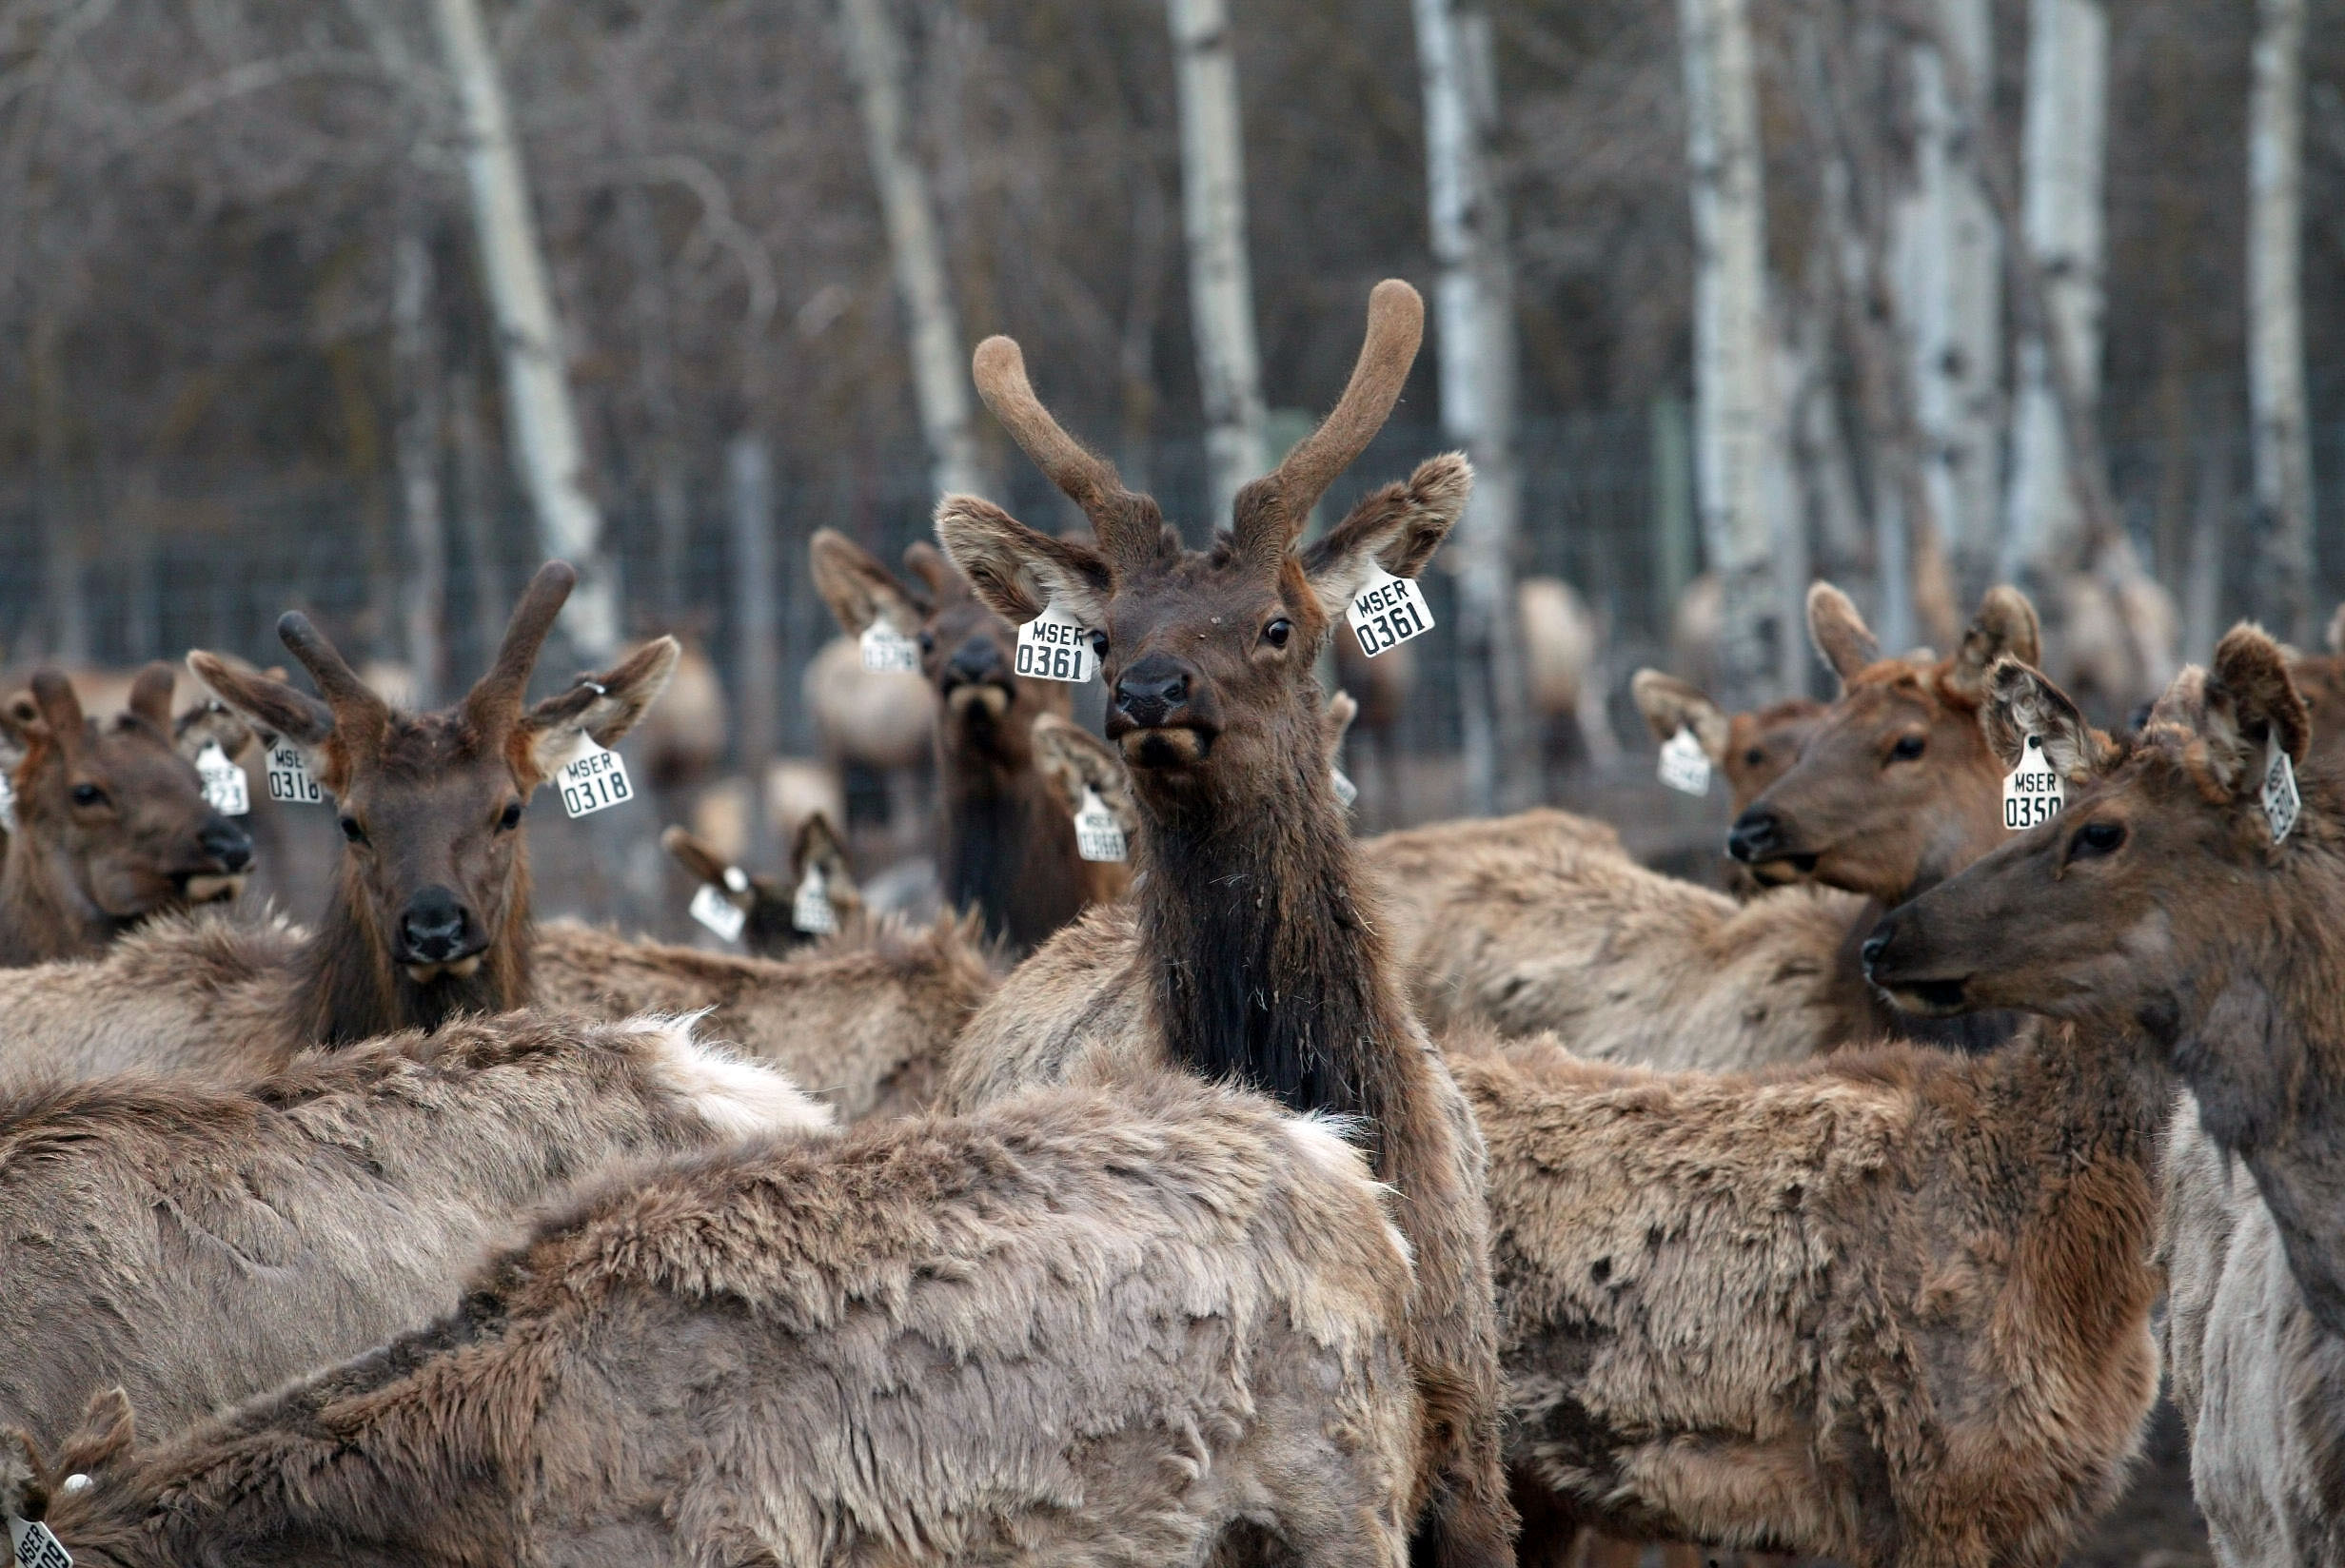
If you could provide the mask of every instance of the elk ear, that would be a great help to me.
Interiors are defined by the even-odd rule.
[[[515,731],[518,762],[525,758],[530,787],[549,776],[579,750],[581,736],[590,736],[601,747],[615,746],[642,716],[666,685],[681,654],[676,638],[663,636],[640,647],[611,670],[582,679],[570,690],[538,703],[522,717]]]
[[[2007,657],[1992,667],[1984,682],[1980,722],[1991,749],[2006,769],[2018,766],[2029,735],[2039,738],[2050,766],[2066,780],[2079,784],[2116,763],[2118,753],[2106,736],[2091,726],[2068,696],[2033,667]]]
[[[661,845],[678,864],[698,880],[725,889],[725,872],[733,868],[731,862],[681,826],[671,825],[664,829],[660,836]]]
[[[1984,694],[1988,673],[2002,659],[2009,658],[2025,665],[2038,666],[2041,663],[2040,628],[2036,609],[2023,594],[2006,584],[1988,589],[1955,657],[1946,678],[1955,691],[1973,696]]]
[[[255,729],[288,740],[301,754],[313,776],[324,776],[326,763],[325,747],[334,731],[334,717],[325,703],[240,661],[197,650],[187,657],[189,669],[223,706]]]
[[[1473,475],[1466,456],[1451,452],[1424,461],[1405,482],[1387,485],[1360,500],[1343,520],[1302,553],[1302,566],[1310,584],[1330,617],[1344,613],[1378,565],[1397,577],[1415,578],[1457,523],[1470,495]]]
[[[2325,643],[2333,655],[2345,656],[2345,603],[2340,604],[2327,626]]]
[[[1331,769],[1347,735],[1359,711],[1358,701],[1347,692],[1339,690],[1330,697],[1322,715],[1321,726],[1323,754]]]
[[[1847,596],[1829,582],[1813,582],[1805,598],[1811,641],[1821,657],[1844,685],[1862,670],[1880,660],[1879,643]]]
[[[12,776],[30,753],[35,740],[46,735],[37,707],[29,691],[19,690],[0,705],[0,772]]]
[[[234,760],[258,738],[254,727],[215,698],[209,697],[183,711],[174,722],[172,732],[174,751],[191,762],[209,746],[217,744],[225,756]]]
[[[876,558],[836,531],[826,528],[816,531],[809,547],[813,578],[818,591],[848,637],[858,637],[883,616],[900,635],[915,635],[924,617],[906,587]]]
[[[925,613],[972,597],[968,583],[952,566],[934,543],[925,539],[916,539],[906,547],[902,557],[906,570],[920,581],[921,589],[912,591],[916,604]]]
[[[2209,764],[2217,781],[2236,794],[2250,794],[2261,786],[2267,744],[2275,738],[2297,766],[2305,760],[2311,736],[2309,713],[2288,672],[2285,656],[2276,642],[2258,626],[2243,621],[2225,635],[2216,651],[2213,670],[2203,678],[2199,734],[2205,742]]]
[[[825,813],[817,811],[805,816],[795,836],[791,852],[792,889],[802,883],[810,871],[819,871],[823,877],[826,893],[835,907],[850,911],[860,908],[860,900],[844,846]]]
[[[1096,793],[1129,838],[1138,833],[1138,814],[1132,798],[1129,776],[1119,753],[1067,716],[1047,712],[1037,715],[1031,730],[1036,764],[1070,817],[1079,812],[1086,788]]]
[[[128,713],[150,725],[160,734],[169,735],[173,728],[171,702],[175,691],[176,670],[168,662],[154,661],[143,667],[132,682],[126,706]]]
[[[1665,742],[1683,729],[1691,731],[1713,765],[1723,765],[1730,743],[1731,718],[1699,688],[1657,670],[1641,668],[1631,679],[1632,696],[1656,739]]]
[[[1000,508],[976,497],[949,494],[938,503],[935,527],[944,553],[968,581],[977,598],[1015,625],[1033,619],[1052,603],[1088,628],[1104,627],[1113,578],[1098,552],[1046,536],[1015,520]]]

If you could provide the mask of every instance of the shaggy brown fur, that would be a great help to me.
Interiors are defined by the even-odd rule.
[[[2313,737],[2309,764],[2325,772],[2345,773],[2345,605],[2340,605],[2330,622],[2326,633],[2327,652],[2321,655],[2298,654],[2290,664],[2290,675],[2308,710]]]
[[[972,919],[943,915],[924,931],[892,918],[864,922],[784,962],[629,940],[606,930],[560,921],[543,928],[534,962],[541,1004],[609,1017],[708,1009],[700,1030],[777,1067],[848,1120],[911,1111],[932,1102],[951,1042],[995,988]]]
[[[809,545],[816,584],[849,638],[881,619],[920,643],[922,673],[936,700],[936,752],[940,794],[938,874],[947,907],[980,911],[988,933],[1022,954],[1074,917],[1085,904],[1089,882],[1071,822],[1036,769],[1030,731],[1039,715],[1069,713],[1071,698],[1065,684],[1015,675],[1015,628],[972,594],[968,583],[928,542],[916,542],[904,553],[909,582],[841,535],[818,529]]]
[[[2164,1096],[2125,1052],[2054,1034],[1978,1060],[1893,1047],[1752,1078],[1664,1073],[1582,1062],[1550,1042],[1527,1044],[1456,1067],[1490,1148],[1489,1200],[1518,1483],[1542,1495],[1555,1522],[1824,1555],[1854,1565],[2053,1565],[2079,1527],[2116,1498],[2157,1389],[2151,1329],[2155,1143]]]
[[[517,1217],[617,1160],[709,1149],[757,1130],[822,1126],[827,1115],[776,1075],[702,1049],[680,1024],[653,1020],[613,1026],[519,1013],[303,1057],[256,1090],[213,1090],[141,1078],[27,1089],[0,1101],[0,1249],[11,1262],[0,1303],[0,1425],[25,1426],[46,1443],[65,1437],[91,1392],[120,1383],[156,1435],[427,1322],[454,1307],[459,1284]]]
[[[979,594],[1007,618],[1030,619],[1051,601],[1104,636],[1110,735],[1130,764],[1140,820],[1132,916],[1095,911],[1045,947],[975,1020],[961,1045],[1028,1058],[1093,1051],[1105,1063],[1161,1062],[1266,1088],[1292,1107],[1362,1116],[1381,1175],[1393,1184],[1419,1268],[1408,1346],[1427,1411],[1427,1554],[1444,1568],[1491,1568],[1510,1562],[1513,1521],[1499,1463],[1495,1344],[1478,1186],[1479,1143],[1446,1068],[1409,1009],[1327,769],[1321,696],[1312,670],[1333,618],[1380,566],[1399,576],[1418,574],[1454,523],[1470,487],[1470,469],[1456,454],[1423,462],[1408,481],[1374,492],[1307,551],[1295,548],[1312,505],[1389,413],[1422,333],[1422,302],[1406,284],[1385,282],[1371,295],[1368,336],[1349,387],[1325,424],[1237,497],[1232,527],[1208,552],[1186,552],[1152,500],[1125,489],[1110,465],[1080,449],[1035,400],[1015,343],[993,338],[975,355],[980,393],[1029,453],[1091,517],[1097,549],[1041,535],[976,498],[948,496],[938,508],[938,537]],[[1053,990],[1064,943],[1114,995]],[[1113,1020],[1114,1033],[1090,1034],[1084,1024]]]
[[[1322,1127],[1278,1116],[1260,1099],[1161,1077],[1113,1094],[1038,1093],[966,1120],[921,1119],[683,1166],[612,1189],[480,1274],[456,1316],[142,1454],[101,1437],[60,1456],[93,1475],[94,1485],[55,1496],[14,1464],[0,1500],[40,1507],[84,1568],[212,1562],[699,1564],[1195,1563],[1225,1535],[1267,1531],[1310,1566],[1401,1568],[1417,1416],[1396,1337],[1409,1284],[1405,1253],[1356,1155]]]
[[[811,947],[824,932],[801,931],[796,923],[796,894],[812,870],[823,875],[823,898],[831,909],[835,931],[847,931],[865,919],[863,901],[848,864],[845,849],[824,813],[818,811],[805,817],[794,837],[787,878],[778,879],[741,871],[708,844],[680,826],[669,826],[661,834],[662,847],[691,874],[713,887],[745,914],[739,940],[749,953],[778,959]],[[739,878],[741,885],[736,888],[728,878]]]
[[[160,662],[144,669],[130,687],[128,706],[109,726],[89,719],[63,672],[46,667],[31,674],[30,688],[0,710],[0,759],[9,769],[16,822],[0,873],[0,966],[13,967],[92,954],[149,915],[235,897],[251,860],[251,842],[245,831],[210,806],[191,758],[212,736],[200,723],[186,730],[193,744],[182,749],[170,707],[174,671]]]

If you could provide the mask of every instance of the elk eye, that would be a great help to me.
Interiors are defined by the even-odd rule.
[[[1094,631],[1091,635],[1091,642],[1095,657],[1101,659],[1106,657],[1110,641],[1103,631]]]
[[[519,800],[508,802],[502,811],[498,820],[499,831],[511,831],[518,827],[522,819],[523,812],[522,804]]]
[[[71,792],[71,799],[76,806],[90,807],[104,804],[107,798],[104,790],[91,783],[83,783],[74,786]]]
[[[2083,858],[2106,855],[2118,850],[2125,841],[2126,830],[2122,824],[2109,821],[2092,821],[2080,828],[2071,840],[2068,857],[2071,861]]]
[[[935,652],[936,642],[933,632],[924,629],[920,634],[918,639],[919,648],[924,655]]]
[[[1926,743],[1924,737],[1917,735],[1906,735],[1898,740],[1892,750],[1891,758],[1898,761],[1911,761],[1919,758],[1923,755]]]
[[[365,830],[355,817],[348,815],[344,815],[340,818],[339,825],[346,840],[354,844],[363,844],[367,841]]]
[[[1284,648],[1291,638],[1292,628],[1291,620],[1283,617],[1272,619],[1265,628],[1261,636],[1275,648]]]
[[[1764,761],[1764,753],[1760,749],[1754,748],[1746,752],[1744,758],[1745,766],[1756,768],[1763,765]]]

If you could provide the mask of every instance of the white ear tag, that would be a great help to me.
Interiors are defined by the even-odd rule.
[[[828,935],[838,930],[837,914],[828,898],[826,878],[819,866],[809,866],[804,877],[794,894],[792,919],[794,927],[800,931],[812,935]]]
[[[2269,738],[2267,762],[2260,794],[2261,803],[2275,845],[2284,842],[2300,815],[2300,798],[2290,755],[2280,744],[2276,731]]]
[[[1365,656],[1371,658],[1431,629],[1434,623],[1420,585],[1412,578],[1397,578],[1377,564],[1368,582],[1355,596],[1345,613]]]
[[[746,923],[747,913],[729,899],[716,884],[702,881],[690,903],[688,911],[696,921],[727,942],[738,941]]]
[[[1018,627],[1014,668],[1018,676],[1074,683],[1086,683],[1093,677],[1095,662],[1091,631],[1052,603],[1039,616]]]
[[[224,815],[240,816],[249,813],[249,794],[246,777],[242,769],[228,759],[217,741],[206,745],[193,761],[202,782],[203,794],[213,809]]]
[[[878,672],[897,671],[917,674],[920,668],[919,647],[916,640],[898,632],[882,617],[864,629],[858,639],[862,667],[867,671]]]
[[[1660,781],[1669,788],[1696,796],[1706,796],[1711,775],[1711,762],[1688,726],[1682,726],[1660,749],[1658,774]]]
[[[2022,831],[2051,819],[2065,804],[2060,778],[2045,755],[2039,736],[2027,735],[2020,762],[2004,779],[2002,788],[2003,820],[2007,831]]]
[[[1086,786],[1079,808],[1074,818],[1080,858],[1088,862],[1122,862],[1128,860],[1128,844],[1120,824],[1094,789]]]
[[[746,874],[737,866],[727,865],[722,873],[722,881],[726,891],[737,895],[747,893],[750,890],[751,884]]]
[[[1356,800],[1359,792],[1356,786],[1340,768],[1330,767],[1330,784],[1341,807],[1349,810]]]
[[[18,827],[15,810],[15,794],[11,775],[5,771],[0,771],[0,828],[11,833],[15,833]]]
[[[72,1559],[45,1523],[21,1519],[10,1516],[7,1523],[16,1564],[21,1568],[71,1568]]]
[[[266,774],[269,796],[273,800],[308,804],[323,804],[323,791],[308,772],[300,750],[288,741],[280,738],[267,750]]]
[[[580,747],[557,772],[557,781],[566,814],[573,819],[606,809],[634,797],[623,760],[615,753],[598,744],[590,735],[581,734]]]

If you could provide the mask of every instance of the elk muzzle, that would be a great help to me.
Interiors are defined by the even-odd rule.
[[[1197,696],[1198,673],[1187,662],[1160,653],[1149,653],[1120,673],[1114,686],[1105,727],[1109,738],[1117,742],[1130,764],[1142,768],[1168,768],[1199,762],[1209,755],[1219,726]]]
[[[395,958],[405,967],[411,980],[424,985],[444,973],[462,979],[476,971],[488,943],[477,921],[450,890],[435,884],[423,890],[409,900],[398,922]]]
[[[201,857],[198,863],[171,874],[187,901],[198,904],[231,899],[240,894],[252,856],[252,844],[245,830],[216,813],[201,828],[195,837]]]
[[[1727,852],[1737,861],[1752,868],[1762,882],[1779,882],[1813,872],[1819,857],[1813,853],[1794,853],[1784,821],[1775,808],[1755,803],[1744,811],[1729,829]]]
[[[1932,955],[1921,923],[1904,910],[1884,916],[1860,948],[1866,978],[1902,1010],[1927,1016],[1947,1016],[1967,1010],[1970,972],[1946,973],[1946,966]]]
[[[978,712],[996,721],[1006,714],[1012,696],[1010,670],[996,642],[990,636],[972,635],[955,651],[940,673],[939,687],[948,706],[957,716]]]

